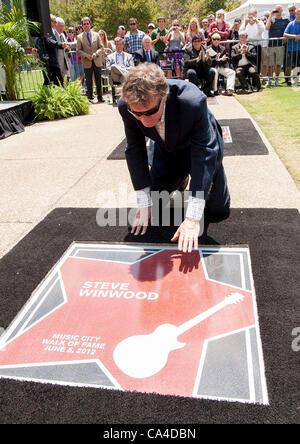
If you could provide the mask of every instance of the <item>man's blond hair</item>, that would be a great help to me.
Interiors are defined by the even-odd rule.
[[[151,63],[141,63],[136,67],[132,68],[126,76],[122,89],[122,97],[127,103],[147,105],[154,97],[158,97],[162,98],[168,94],[169,88],[166,78],[162,70],[158,65]]]

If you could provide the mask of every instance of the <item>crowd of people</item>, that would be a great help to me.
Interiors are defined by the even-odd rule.
[[[116,29],[116,38],[109,40],[105,31],[101,29],[97,32],[92,29],[92,23],[88,17],[84,17],[79,25],[66,28],[64,19],[51,15],[52,36],[45,38],[41,56],[46,62],[48,75],[45,74],[45,82],[63,83],[65,79],[73,81],[79,79],[89,99],[93,101],[93,82],[96,86],[98,101],[102,102],[101,69],[109,70],[111,83],[122,83],[126,75],[132,67],[144,62],[157,63],[165,72],[165,76],[187,79],[198,86],[208,96],[222,94],[231,96],[237,90],[247,93],[261,90],[262,85],[271,86],[280,86],[279,79],[282,69],[287,85],[297,85],[300,68],[300,9],[291,3],[288,16],[284,17],[282,5],[276,5],[272,11],[265,11],[260,18],[255,8],[250,9],[245,19],[235,19],[232,27],[225,21],[225,10],[218,10],[215,16],[212,14],[202,20],[201,25],[196,17],[191,18],[189,22],[181,25],[178,20],[173,20],[171,27],[167,30],[165,17],[158,17],[156,26],[150,22],[146,31],[140,30],[137,18],[130,18],[128,22],[129,30],[122,24]]]

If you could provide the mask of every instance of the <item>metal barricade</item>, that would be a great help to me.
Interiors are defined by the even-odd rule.
[[[171,75],[167,77],[176,78],[182,78],[182,73],[184,64],[183,62],[183,58],[184,50],[173,51],[169,51],[167,50],[162,53],[160,53],[160,61],[159,59],[161,69],[166,73],[170,72],[172,74]],[[176,72],[177,65],[180,65],[177,67],[181,70],[181,75],[179,76]]]
[[[297,74],[291,74],[291,69],[297,68],[300,72],[300,42],[294,39],[290,39],[283,37],[279,38],[273,38],[251,39],[247,40],[247,43],[253,44],[256,48],[256,66],[262,80],[271,79],[284,79],[287,81],[295,76]],[[271,64],[273,55],[275,61],[275,52],[282,53],[282,63],[280,63],[281,71],[280,75],[274,75],[275,66]],[[228,40],[219,42],[221,46],[227,44],[230,48],[239,42],[239,40]],[[231,57],[231,53],[228,53],[228,62],[232,67]],[[271,76],[267,73],[272,69]],[[274,48],[283,48],[280,50],[274,50]]]
[[[286,82],[297,76],[300,71],[300,41],[293,38],[267,38],[246,40],[256,47],[256,64],[261,80],[272,79],[285,79]],[[44,81],[43,69],[31,69],[30,64],[25,64],[18,76],[18,93],[19,98],[24,99],[30,98],[32,94],[39,90]],[[173,51],[166,51],[160,54],[160,65],[163,71],[171,73],[171,78],[181,78],[176,73],[174,60],[177,53],[182,55],[185,50]],[[282,48],[283,57],[281,65],[281,70],[280,75],[274,75],[275,67],[270,64],[274,48]],[[102,71],[103,86],[106,92],[110,89],[109,76],[108,71],[105,66]],[[220,45],[226,45],[230,48],[239,42],[239,40],[220,41]],[[228,56],[229,65],[232,66],[231,55],[229,51]],[[183,58],[180,61],[181,74],[184,66]],[[105,48],[105,52],[112,52],[111,48]],[[293,69],[299,70],[293,73],[290,71]],[[76,49],[72,49],[70,52],[76,52]],[[269,73],[272,66],[272,74]]]

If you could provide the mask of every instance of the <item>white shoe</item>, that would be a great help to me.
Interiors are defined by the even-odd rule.
[[[296,77],[296,79],[292,82],[292,86],[296,87],[298,84],[298,77]]]

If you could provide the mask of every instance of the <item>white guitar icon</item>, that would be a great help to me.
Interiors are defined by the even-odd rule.
[[[232,293],[226,297],[222,302],[214,306],[197,316],[177,327],[171,324],[163,324],[157,327],[153,333],[146,335],[138,335],[129,337],[121,341],[116,347],[113,353],[113,357],[114,361],[121,371],[127,375],[134,378],[144,378],[152,376],[162,370],[165,366],[167,362],[169,353],[173,350],[182,348],[187,344],[178,341],[177,337],[230,304],[236,304],[244,300],[244,296],[239,293]]]

